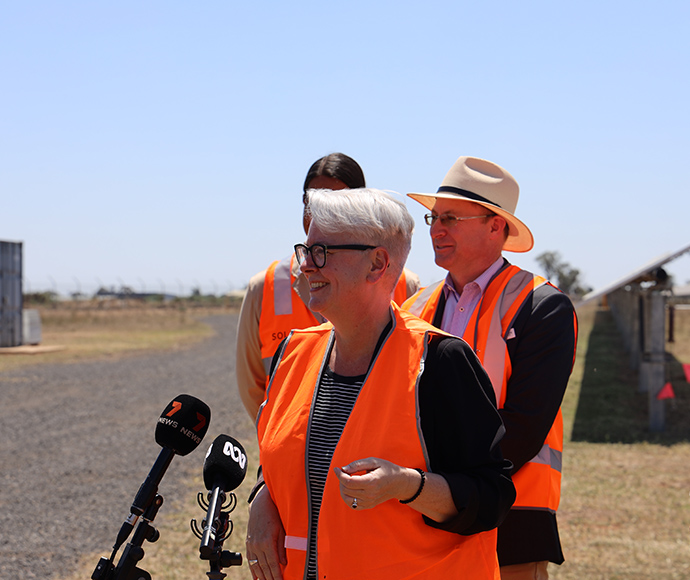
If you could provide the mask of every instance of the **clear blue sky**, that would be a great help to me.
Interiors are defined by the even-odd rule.
[[[656,257],[690,244],[690,79],[690,5],[686,2],[464,2],[450,1],[248,2],[224,1],[2,2],[0,21],[0,239],[24,241],[25,289],[92,292],[100,284],[177,292],[197,286],[210,293],[243,287],[250,277],[302,241],[300,189],[309,165],[321,155],[340,150],[360,161],[370,186],[397,191],[434,191],[458,155],[473,155],[493,160],[512,172],[522,187],[516,214],[532,228],[537,244],[529,254],[507,254],[518,265],[539,272],[535,257],[545,251],[557,251],[596,289]],[[408,266],[428,284],[442,275],[435,265],[421,206],[406,200],[418,226]],[[690,256],[682,256],[668,268],[681,283],[690,280]]]

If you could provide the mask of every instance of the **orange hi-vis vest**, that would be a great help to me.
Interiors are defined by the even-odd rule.
[[[259,334],[261,346],[261,355],[267,377],[268,376],[272,359],[281,341],[287,337],[292,329],[299,328],[307,328],[321,323],[314,314],[304,303],[293,287],[296,278],[292,275],[292,266],[295,255],[272,263],[267,270],[265,277],[259,326]]]
[[[367,457],[378,457],[404,466],[429,470],[429,462],[420,425],[417,393],[430,335],[441,332],[392,304],[394,316],[393,328],[381,347],[368,373],[333,455],[323,494],[317,533],[317,575],[320,580],[343,580],[369,578],[392,580],[453,578],[498,580],[500,576],[496,552],[497,530],[466,536],[443,531],[426,525],[420,513],[392,499],[368,510],[353,510],[340,496],[338,481],[331,469]],[[293,331],[279,355],[257,423],[262,468],[266,484],[277,507],[286,534],[287,564],[283,569],[284,580],[296,580],[305,577],[311,510],[306,451],[315,389],[327,364],[334,338],[333,326],[327,323],[319,327]]]
[[[324,320],[315,315],[305,304],[293,288],[296,278],[292,272],[294,255],[279,261],[273,262],[266,271],[262,301],[261,316],[259,322],[259,334],[262,360],[267,375],[269,374],[272,358],[282,340],[286,338],[292,329],[302,329],[321,324]],[[393,300],[400,306],[407,298],[406,278],[403,271],[395,289]]]
[[[512,369],[506,342],[516,317],[528,297],[540,286],[548,283],[544,278],[523,270],[513,265],[509,265],[498,272],[490,282],[468,323],[462,337],[474,350],[490,378],[495,391],[499,409],[503,408],[506,398],[506,389]],[[560,409],[539,453],[511,476],[517,492],[517,497],[512,509],[531,509],[556,511],[560,501],[561,476],[563,441],[563,421]],[[444,287],[444,280],[419,291],[402,306],[430,323],[434,319]]]

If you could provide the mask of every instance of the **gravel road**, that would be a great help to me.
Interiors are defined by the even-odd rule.
[[[169,401],[182,392],[196,396],[211,406],[212,418],[205,440],[187,457],[175,457],[158,490],[167,503],[184,489],[184,480],[201,473],[206,448],[222,432],[242,441],[253,438],[253,426],[236,393],[234,366],[236,315],[213,316],[205,320],[216,330],[216,336],[188,348],[171,352],[131,355],[124,358],[59,365],[40,365],[0,373],[0,579],[56,578],[73,571],[80,555],[96,552],[106,557],[137,491],[161,450],[154,440],[156,420]]]

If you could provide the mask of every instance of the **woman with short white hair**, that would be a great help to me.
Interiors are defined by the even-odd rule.
[[[247,556],[253,576],[260,579],[430,578],[440,576],[485,579],[497,579],[496,530],[516,496],[498,445],[503,429],[488,376],[467,344],[398,309],[390,299],[409,252],[414,222],[402,202],[379,190],[310,191],[308,209],[311,220],[307,241],[294,249],[310,287],[309,309],[321,313],[329,322],[317,327],[293,331],[276,352],[266,399],[257,420],[264,484],[253,499],[247,533]]]

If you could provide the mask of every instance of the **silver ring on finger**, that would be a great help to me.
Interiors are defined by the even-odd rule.
[[[258,559],[248,559],[248,563],[250,566],[255,565],[258,563]]]
[[[351,505],[352,509],[357,509],[358,505],[358,501],[357,498],[353,498]]]

